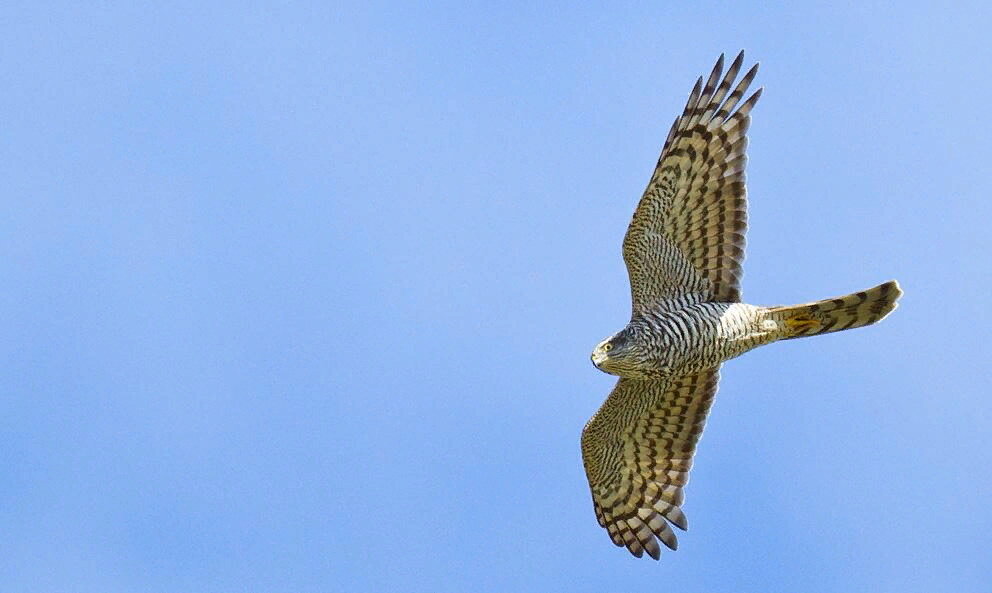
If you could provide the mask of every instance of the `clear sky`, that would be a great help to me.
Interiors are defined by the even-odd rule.
[[[487,3],[398,4],[165,2],[55,3],[13,2],[0,9],[0,197],[0,348],[0,590],[6,592],[485,591],[984,592],[992,588],[992,470],[989,316],[991,198],[989,9],[977,2],[936,9],[928,3],[827,3],[807,7],[643,2],[577,9],[569,4]],[[728,364],[687,491],[689,530],[659,564],[615,548],[595,520],[579,454],[579,432],[614,384],[588,362],[593,345],[626,323],[630,299],[619,243],[671,123],[696,77],[741,47],[762,64],[749,153],[750,233],[743,296],[758,305],[798,302],[842,294],[897,277],[906,292],[898,311],[877,327],[765,347]]]

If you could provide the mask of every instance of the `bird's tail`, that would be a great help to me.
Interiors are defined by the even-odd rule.
[[[896,301],[902,295],[902,291],[896,281],[890,281],[869,289],[844,296],[800,305],[769,307],[765,311],[769,319],[774,320],[783,333],[779,339],[789,339],[823,334],[870,325],[881,320],[897,307]]]

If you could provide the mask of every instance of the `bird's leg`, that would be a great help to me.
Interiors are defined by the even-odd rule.
[[[802,333],[808,331],[813,331],[819,328],[820,322],[812,317],[800,316],[787,319],[783,322],[791,333]]]

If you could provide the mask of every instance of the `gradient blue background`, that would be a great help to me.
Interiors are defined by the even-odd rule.
[[[991,591],[990,320],[990,11],[978,2],[947,7],[829,2],[804,8],[694,3],[691,9],[632,2],[590,9],[558,4],[119,3],[90,7],[8,2],[0,12],[0,254],[0,456],[0,589],[5,592],[422,591]],[[769,346],[728,364],[687,494],[690,530],[659,564],[616,550],[595,522],[580,460],[578,433],[614,383],[588,363],[593,344],[624,325],[630,302],[619,242],[670,124],[696,77],[741,47],[762,64],[750,152],[751,217],[744,295],[754,303],[798,302],[841,294],[897,277],[906,291],[898,312],[876,328]]]

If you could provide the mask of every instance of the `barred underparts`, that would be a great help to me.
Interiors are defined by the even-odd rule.
[[[766,343],[866,326],[877,322],[893,311],[902,292],[895,280],[842,297],[791,306],[755,306],[739,302],[747,216],[745,178],[747,136],[751,111],[761,95],[761,88],[742,101],[759,68],[756,64],[733,86],[744,60],[742,51],[723,75],[724,57],[720,57],[705,85],[699,78],[681,115],[675,119],[654,172],[638,204],[623,242],[623,256],[631,279],[632,315],[627,327],[595,346],[591,359],[597,368],[620,377],[613,391],[582,431],[582,452],[597,519],[616,545],[625,547],[636,556],[660,557],[660,542],[675,551],[678,541],[671,525],[686,530],[687,522],[681,507],[695,449],[717,389],[720,364]]]

